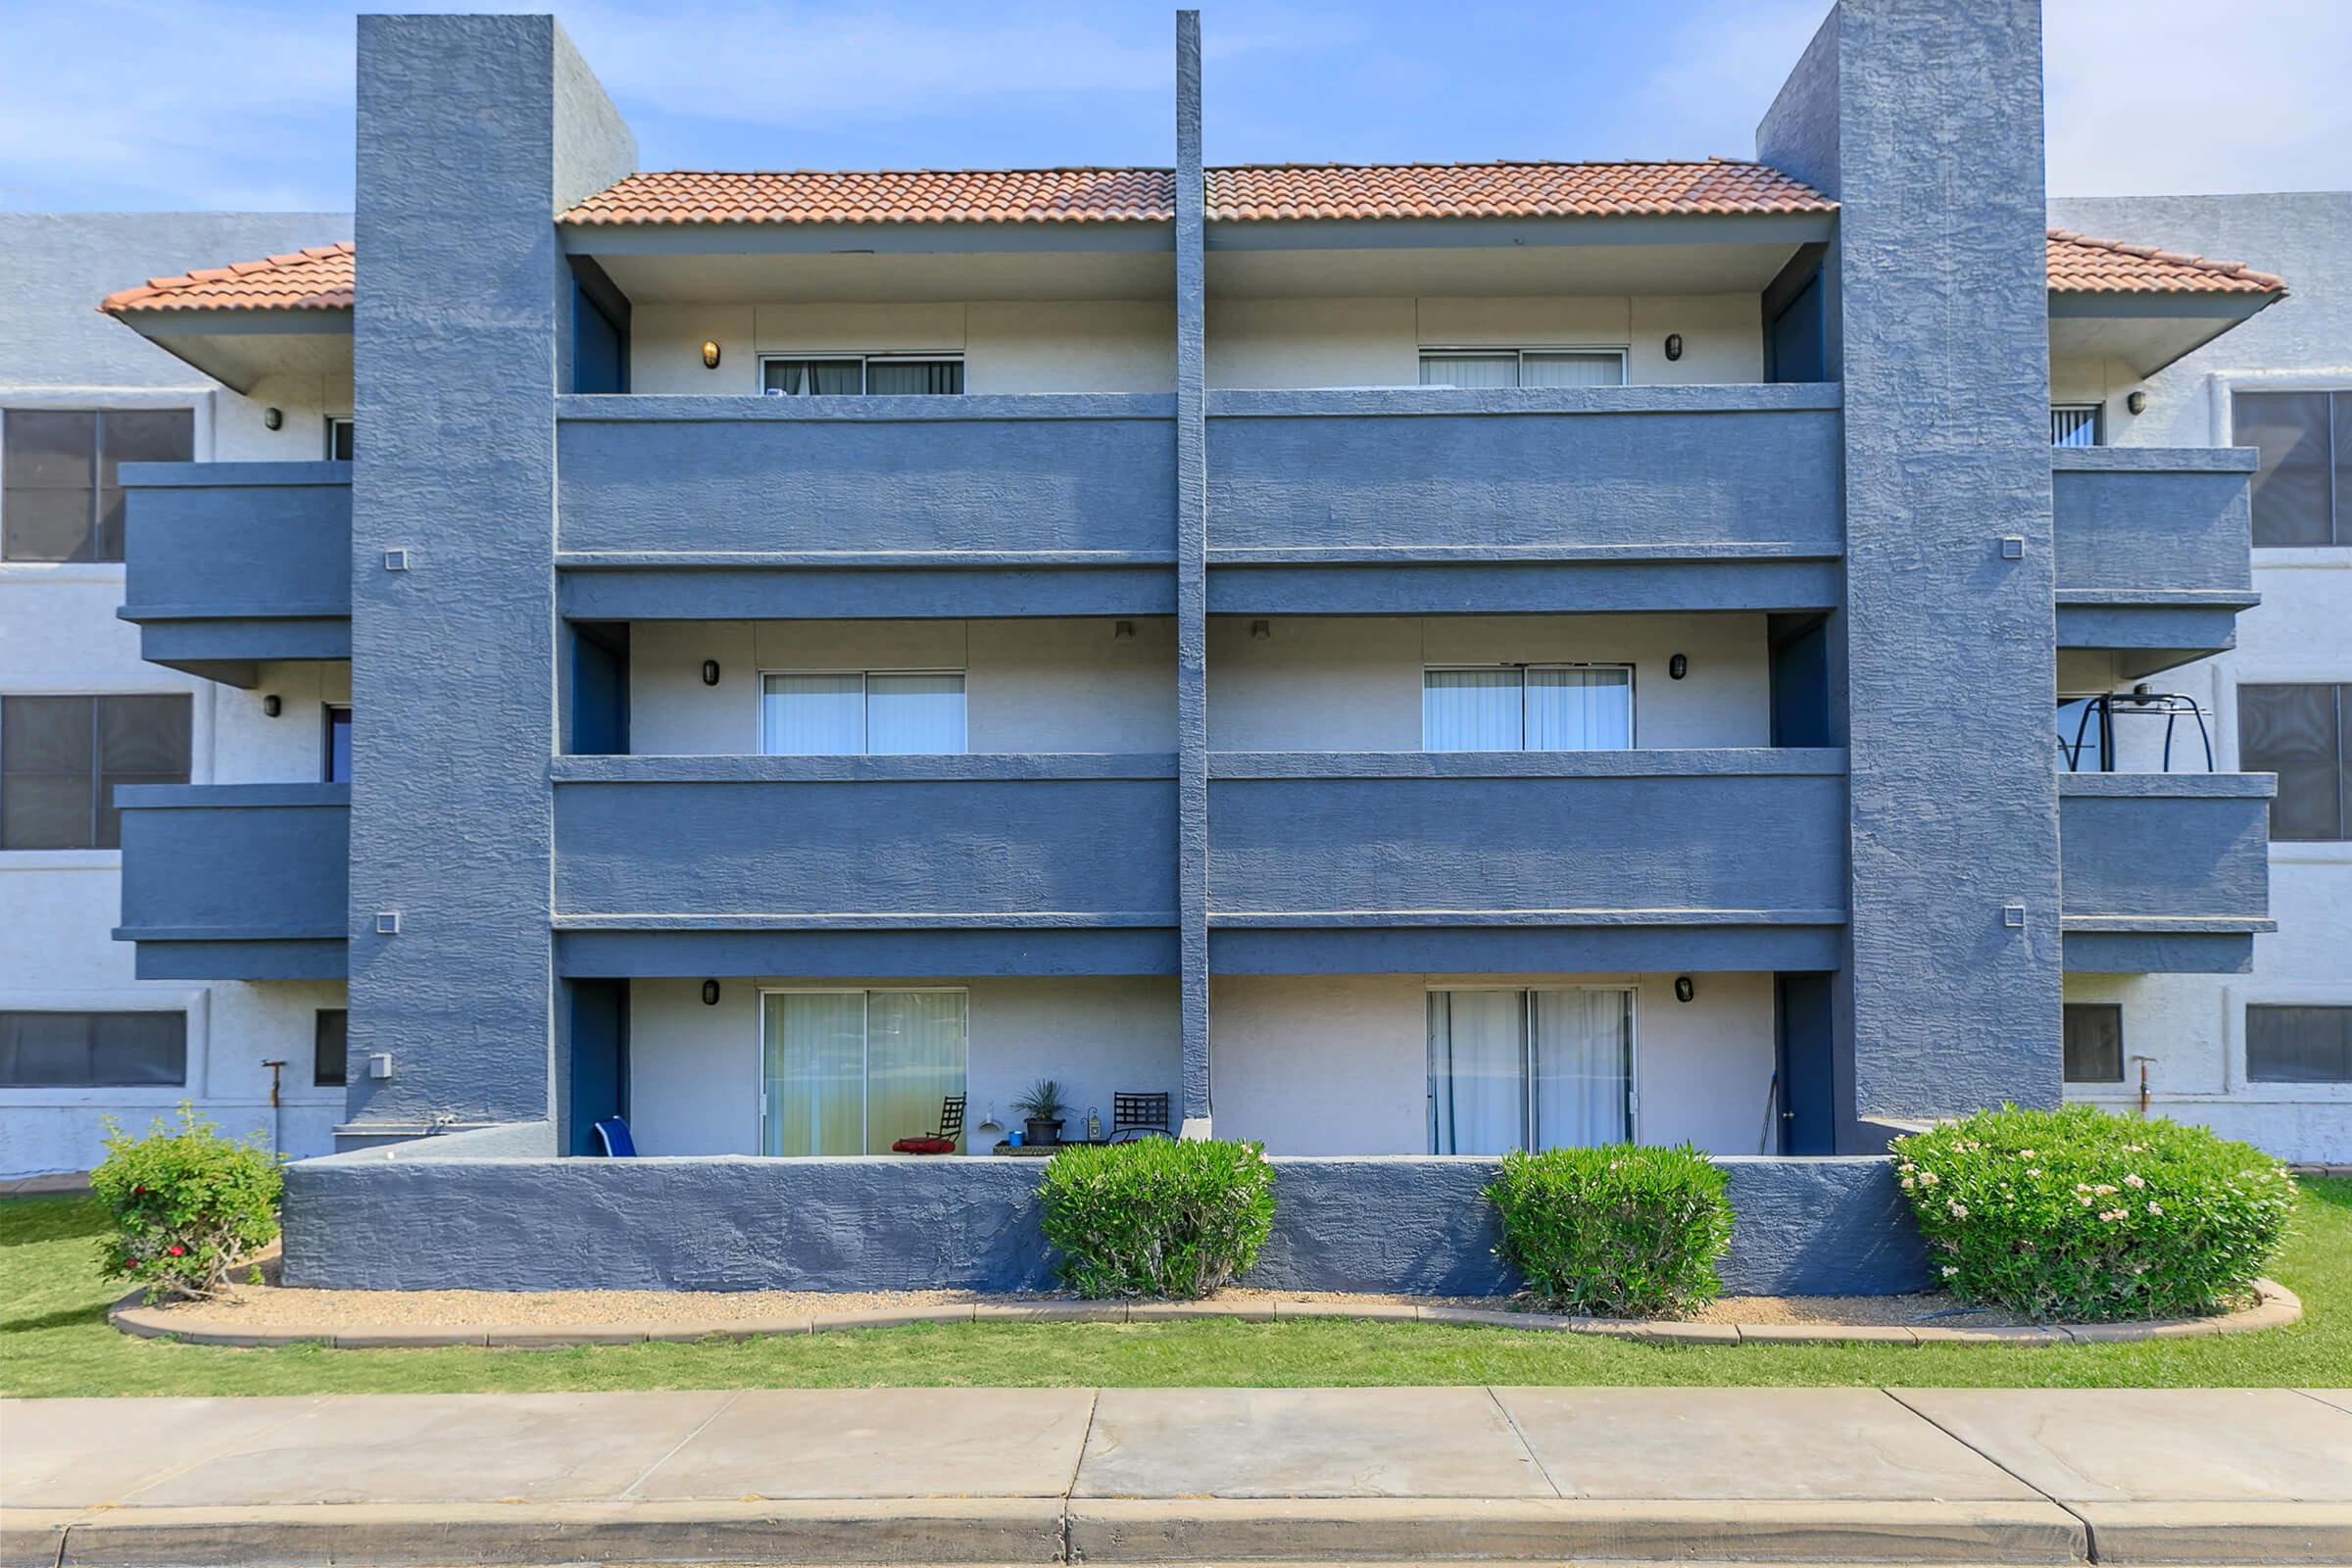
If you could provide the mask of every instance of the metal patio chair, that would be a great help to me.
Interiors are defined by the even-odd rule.
[[[921,1154],[944,1154],[953,1152],[962,1130],[967,1097],[961,1095],[943,1096],[938,1131],[930,1134],[914,1135],[897,1140],[892,1147],[892,1152]]]

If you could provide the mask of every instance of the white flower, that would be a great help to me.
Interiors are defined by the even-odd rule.
[[[2037,1177],[2044,1173],[2037,1167],[2030,1167],[2025,1174],[2031,1177]]]
[[[1933,1170],[1919,1172],[1919,1179],[1925,1184],[1931,1186],[1937,1185],[1938,1177]]]
[[[1915,1190],[1915,1183],[1910,1177],[1906,1176],[1901,1179],[1900,1184],[1901,1189],[1907,1192]]]
[[[2124,1184],[2134,1189],[2138,1189],[2145,1186],[2144,1180],[2135,1174],[2128,1174],[2124,1179]]]
[[[2089,1194],[2083,1193],[2078,1199],[2079,1203],[2083,1206],[2091,1206],[2095,1200]]]
[[[2127,1217],[2127,1211],[2120,1209],[2102,1210],[2098,1216],[2100,1220],[2111,1223]]]
[[[2152,1214],[2161,1214],[2164,1212],[2160,1204],[2157,1201],[2151,1200],[2147,1204],[2147,1211]]]
[[[1956,1217],[1963,1218],[1968,1216],[1969,1212],[1968,1208],[1956,1200],[1948,1200],[1949,1211]]]
[[[2100,1184],[2090,1189],[2095,1195],[2106,1196],[2112,1195],[2119,1190],[2114,1186],[2109,1184]]]
[[[1944,1265],[1941,1270],[1942,1277],[1947,1278],[1954,1277],[1959,1271],[1956,1266],[1950,1265]]]
[[[2037,1152],[2030,1148],[2019,1151],[2019,1157],[2027,1159],[2033,1159],[2037,1157]]]

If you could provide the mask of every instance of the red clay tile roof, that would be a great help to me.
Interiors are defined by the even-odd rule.
[[[1306,165],[1245,166],[1207,170],[1207,217],[1220,220],[1327,220],[1786,214],[1834,212],[1838,204],[1790,177],[1759,164],[1719,160],[1699,162],[1513,163],[1367,166]]]
[[[2068,229],[2048,230],[2047,270],[2049,290],[2062,293],[2284,293],[2282,278],[2236,263],[2207,260],[2115,240],[2092,238]]]
[[[150,278],[145,284],[112,293],[97,308],[113,315],[181,311],[307,309],[351,309],[354,297],[354,246],[345,242],[171,276]]]
[[[579,225],[633,223],[773,223],[944,221],[1042,222],[1168,220],[1173,217],[1172,174],[1166,170],[1076,168],[1004,171],[759,172],[666,172],[635,173],[567,210],[559,220]]]

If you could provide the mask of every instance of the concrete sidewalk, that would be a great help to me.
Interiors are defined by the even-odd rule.
[[[105,1564],[776,1563],[1573,1558],[1990,1563],[2352,1562],[2352,1392],[1471,1388],[1333,1390],[886,1390],[10,1401],[0,1404],[0,1563],[50,1568]]]

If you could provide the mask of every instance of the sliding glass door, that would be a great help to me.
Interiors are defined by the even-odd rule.
[[[936,1130],[943,1098],[965,1092],[967,999],[962,991],[790,991],[764,994],[761,1044],[762,1153],[772,1156],[887,1153],[895,1141]]]
[[[1629,1140],[1633,1137],[1634,992],[1621,988],[1437,989],[1428,994],[1429,1127],[1433,1153],[1493,1154],[1515,1149],[1589,1147]]]

